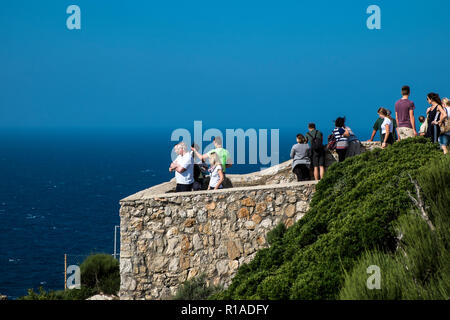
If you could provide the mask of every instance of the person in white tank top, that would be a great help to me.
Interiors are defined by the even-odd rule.
[[[216,190],[224,188],[222,184],[224,180],[223,168],[218,156],[217,153],[213,152],[210,155],[209,159],[211,167],[209,170],[210,171],[210,175],[209,190]]]
[[[384,108],[380,107],[378,111],[379,116],[383,119],[383,122],[381,126],[381,128],[382,148],[385,149],[388,145],[392,145],[394,142],[393,134],[394,132],[394,128],[393,123],[391,118],[388,114],[388,111]]]

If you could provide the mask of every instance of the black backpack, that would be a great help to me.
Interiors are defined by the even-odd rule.
[[[313,151],[320,152],[323,150],[323,145],[321,139],[317,138],[317,134],[318,132],[317,129],[313,138],[312,136],[311,144],[311,148]]]

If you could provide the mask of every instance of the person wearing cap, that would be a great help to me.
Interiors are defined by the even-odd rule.
[[[215,148],[207,153],[202,155],[195,148],[191,148],[191,149],[200,160],[204,160],[208,159],[211,155],[213,153],[217,154],[222,165],[224,175],[228,167],[229,169],[232,165],[231,159],[230,155],[228,151],[222,147],[222,138],[218,136],[219,137],[214,137],[213,141]]]

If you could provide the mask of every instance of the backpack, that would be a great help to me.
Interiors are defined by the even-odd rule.
[[[330,134],[328,137],[328,142],[327,149],[330,150],[335,150],[336,148],[336,146],[337,142],[334,134]]]
[[[314,137],[312,139],[311,144],[311,148],[313,151],[320,152],[323,150],[323,145],[321,139],[318,139],[317,136],[318,131],[316,130]]]

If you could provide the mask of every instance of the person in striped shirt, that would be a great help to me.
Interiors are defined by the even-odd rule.
[[[335,129],[333,130],[333,134],[336,140],[336,151],[338,155],[338,161],[340,162],[344,161],[346,157],[346,153],[349,145],[348,140],[348,136],[349,138],[350,134],[348,130],[345,126],[345,117],[340,117],[336,119],[335,124]]]

